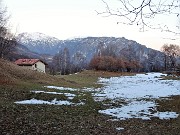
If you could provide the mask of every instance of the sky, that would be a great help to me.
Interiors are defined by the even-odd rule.
[[[3,4],[7,7],[8,12],[11,16],[9,24],[13,32],[17,33],[16,34],[24,32],[38,32],[43,33],[47,35],[55,37],[62,40],[75,38],[92,36],[99,37],[105,36],[108,37],[124,37],[131,40],[134,40],[141,44],[154,49],[159,50],[163,44],[175,44],[180,45],[180,39],[175,35],[171,33],[163,32],[156,30],[148,30],[141,33],[138,26],[133,26],[120,24],[116,24],[122,19],[116,16],[106,17],[102,15],[98,15],[97,12],[102,12],[106,10],[106,5],[100,0],[3,0]],[[156,19],[155,21],[161,20],[173,26],[177,25],[177,20],[170,16],[166,17],[168,16]],[[108,0],[113,8],[117,8],[118,2],[117,0]],[[177,40],[171,40],[175,38]]]

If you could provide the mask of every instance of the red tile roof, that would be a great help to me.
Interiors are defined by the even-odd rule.
[[[15,64],[20,65],[32,65],[38,62],[39,61],[40,61],[46,65],[47,64],[42,61],[38,59],[19,59],[15,61]]]

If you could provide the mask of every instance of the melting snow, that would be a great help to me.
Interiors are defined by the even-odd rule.
[[[64,87],[52,86],[44,86],[44,87],[52,89],[63,90],[76,91],[78,89],[68,88]]]
[[[106,78],[99,78],[98,84],[99,83],[103,83],[105,87],[96,89],[92,88],[85,88],[82,90],[87,91],[92,91],[97,92],[93,94],[93,96],[96,101],[102,101],[107,99],[111,99],[113,101],[112,102],[120,100],[124,100],[128,103],[125,105],[120,105],[120,107],[112,108],[104,110],[99,110],[99,113],[110,115],[114,117],[116,117],[116,119],[111,119],[113,120],[117,120],[117,118],[121,120],[123,120],[133,118],[140,118],[144,120],[148,120],[152,117],[157,117],[160,119],[165,119],[176,118],[180,115],[175,112],[161,112],[157,111],[155,100],[156,99],[167,97],[174,95],[180,95],[180,81],[170,80],[160,80],[161,76],[165,76],[165,74],[157,73],[150,73],[146,74],[139,74],[134,76],[114,77],[108,79]],[[61,105],[84,105],[84,103],[83,102],[79,103],[74,103],[67,101],[58,101],[55,99],[51,101],[47,101],[34,99],[29,99],[31,100],[18,101],[14,103],[21,104],[38,104]],[[76,95],[69,93],[48,92],[42,91],[31,91],[36,93],[59,94],[64,94],[70,98],[72,98]],[[53,86],[45,86],[46,88],[62,90],[76,91],[77,89],[61,87]],[[123,128],[115,128],[118,130],[123,130]]]
[[[169,80],[159,80],[159,77],[165,74],[155,73],[150,73],[146,75],[144,74],[139,74],[135,76],[115,77],[113,77],[109,79],[104,78],[100,78],[99,82],[105,84],[104,90],[99,94],[94,94],[98,96],[99,95],[104,96],[107,98],[113,99],[118,98],[130,99],[135,98],[156,98],[165,97],[173,95],[179,95],[180,93],[180,83],[179,81]]]
[[[83,105],[86,103],[82,102],[78,103],[73,103],[69,101],[65,101],[59,100],[59,101],[55,98],[54,100],[50,101],[39,100],[32,98],[34,99],[19,101],[18,101],[14,103],[21,104],[41,104],[56,105],[73,105],[77,106],[79,105]],[[71,93],[64,93],[54,92],[38,91],[32,91],[30,92],[39,93],[54,94],[63,94],[68,97],[68,99],[72,100],[76,95]],[[76,89],[71,88],[67,88],[54,86],[43,86],[45,87],[54,89],[63,90],[75,91]]]
[[[158,112],[156,109],[157,104],[156,106],[154,99],[171,96],[172,95],[180,95],[180,83],[179,81],[171,80],[160,80],[160,77],[166,74],[156,73],[150,73],[146,74],[139,74],[135,76],[113,77],[108,79],[106,78],[101,78],[99,79],[99,83],[103,83],[105,85],[101,92],[94,95],[96,100],[102,100],[109,99],[114,100],[123,99],[129,103],[118,108],[114,108],[98,111],[101,113],[113,116],[118,118],[122,120],[132,118],[150,119],[152,117],[157,117],[161,119],[177,118],[179,114],[175,112]],[[149,99],[148,101],[144,101],[144,99]],[[100,97],[102,98],[97,98]]]
[[[119,128],[116,128],[116,130],[120,131],[125,129],[121,127],[117,127]]]
[[[140,118],[144,120],[150,120],[151,117],[159,117],[160,119],[164,119],[177,118],[178,116],[178,114],[174,112],[160,112],[156,111],[156,104],[154,102],[138,101],[134,101],[132,102],[131,102],[127,105],[125,105],[119,108],[108,109],[99,111],[101,113],[109,115],[116,117],[121,120],[123,120],[131,118]]]
[[[59,95],[63,94],[67,97],[69,98],[67,99],[73,99],[76,95],[75,94],[67,93],[62,93],[56,92],[52,92],[38,91],[30,91],[36,93],[40,93],[53,94],[61,94]]]
[[[33,98],[33,99],[21,101],[14,102],[17,104],[41,104],[56,105],[84,105],[84,103],[80,102],[82,103],[76,103],[76,104],[69,101],[65,101],[59,100],[59,101],[55,98],[54,100],[50,101],[38,100]]]
[[[68,101],[58,101],[55,99],[49,102],[50,101],[38,100],[33,98],[33,99],[21,101],[14,102],[18,104],[43,104],[56,105],[71,105],[72,103]]]

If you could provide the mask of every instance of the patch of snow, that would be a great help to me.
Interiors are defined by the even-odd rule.
[[[43,86],[50,89],[52,89],[63,90],[76,91],[78,89],[70,88],[63,87],[53,86]]]
[[[158,113],[154,114],[155,117],[159,117],[159,119],[165,119],[176,118],[180,115],[175,112],[156,112]]]
[[[39,100],[33,98],[33,99],[21,101],[14,102],[17,104],[50,104],[50,102],[49,101]]]
[[[94,91],[94,88],[90,88],[84,87],[83,90],[86,91]]]
[[[123,127],[119,127],[115,129],[119,131],[124,130],[124,128]]]
[[[44,93],[46,91],[32,91],[30,92],[37,93]]]
[[[124,120],[132,118],[140,118],[144,120],[150,120],[151,117],[159,117],[160,119],[164,119],[177,118],[178,116],[178,114],[174,112],[157,112],[155,102],[147,101],[133,101],[126,105],[121,106],[123,107],[117,108],[102,110],[100,110],[99,113],[101,113],[109,115],[116,117],[121,120]]]
[[[180,81],[176,80],[160,80],[161,76],[166,76],[166,74],[158,73],[148,73],[146,74],[138,74],[134,76],[113,77],[109,78],[99,78],[99,83],[104,84],[103,88],[100,92],[98,88],[97,92],[92,96],[96,97],[94,99],[97,101],[101,100],[102,101],[108,99],[112,100],[117,100],[121,99],[125,100],[128,104],[118,108],[112,108],[104,110],[100,110],[99,113],[101,113],[113,116],[123,120],[131,118],[140,118],[144,120],[148,120],[152,117],[157,117],[161,119],[165,119],[176,118],[180,115],[175,112],[158,112],[154,100],[163,97],[168,97],[174,95],[180,95]],[[143,100],[148,98],[148,101]]]
[[[85,87],[81,90],[83,91],[94,92],[101,91],[101,88],[96,88],[96,89],[91,87],[89,88]]]
[[[38,91],[30,91],[36,93],[42,93],[51,94],[55,94],[59,95],[57,94],[64,95],[67,97],[69,98],[67,99],[73,99],[76,95],[75,94],[67,93],[62,93],[56,92],[52,92]]]
[[[147,75],[145,74],[139,74],[135,76],[114,77],[113,77],[109,79],[105,78],[100,78],[99,82],[104,84],[105,86],[101,93],[96,93],[95,96],[103,96],[110,99],[120,98],[127,99],[147,98],[155,98],[166,97],[174,95],[179,95],[180,93],[180,84],[178,80],[177,81],[173,80],[159,80],[159,77],[165,74],[157,73],[151,73],[153,74],[148,73]]]
[[[76,106],[82,105],[86,105],[85,104],[84,102],[79,102],[81,103],[76,103]]]
[[[80,102],[82,103],[75,103],[77,104],[67,101],[58,100],[55,98],[54,100],[50,101],[39,100],[32,98],[34,99],[20,101],[14,102],[17,104],[41,104],[56,105],[76,105],[76,106],[80,105],[84,105],[84,103]]]
[[[51,101],[51,104],[58,105],[70,105],[74,103],[67,101],[57,101],[56,97],[55,99]]]
[[[114,121],[112,122],[116,121],[119,121],[119,119],[117,119],[113,118],[115,119],[110,119],[107,121]]]
[[[75,94],[67,93],[62,93],[67,97],[69,97],[67,98],[72,100],[76,95]]]
[[[21,101],[14,102],[17,104],[42,104],[55,105],[70,105],[74,103],[67,101],[58,101],[55,99],[49,102],[50,101],[38,100],[33,98],[33,99]]]

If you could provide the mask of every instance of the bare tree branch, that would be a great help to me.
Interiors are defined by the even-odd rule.
[[[130,25],[137,25],[143,31],[147,28],[154,29],[158,29],[162,31],[170,32],[176,34],[180,34],[178,25],[175,27],[179,30],[177,31],[175,31],[169,28],[169,27],[165,22],[164,26],[163,24],[156,24],[155,26],[154,21],[152,24],[153,19],[157,18],[160,15],[167,15],[167,21],[169,15],[177,17],[177,19],[178,19],[180,12],[180,1],[178,0],[118,0],[119,4],[118,10],[117,8],[115,11],[114,7],[110,7],[110,2],[107,2],[107,0],[102,0],[105,6],[105,10],[104,12],[100,12],[96,11],[98,15],[102,15],[107,17],[110,16],[116,16],[122,18],[123,18],[123,20],[116,23],[120,23]]]

